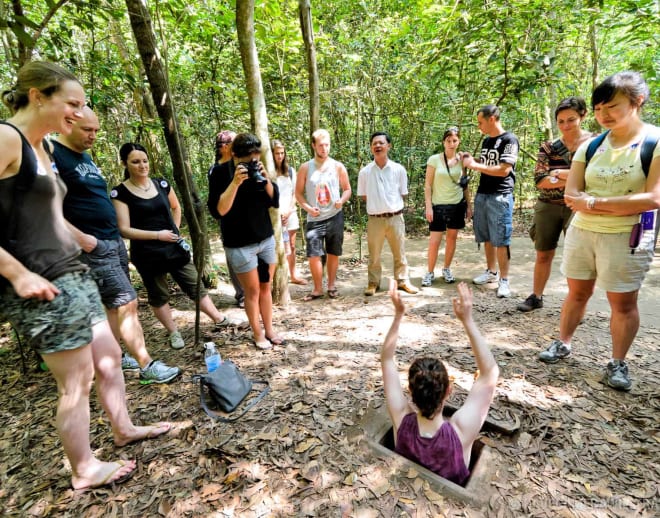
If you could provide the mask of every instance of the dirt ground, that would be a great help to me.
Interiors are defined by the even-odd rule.
[[[348,240],[339,275],[340,298],[303,303],[300,299],[310,288],[291,286],[292,303],[275,309],[275,318],[288,343],[266,353],[251,346],[249,333],[234,331],[212,334],[208,320],[202,321],[206,339],[215,339],[224,358],[231,358],[251,378],[268,380],[273,391],[240,421],[227,425],[210,420],[199,407],[199,387],[191,382],[191,375],[204,371],[201,348],[192,345],[193,305],[178,292],[174,295],[175,316],[189,345],[179,352],[167,347],[165,331],[154,321],[141,294],[141,315],[152,356],[183,367],[186,373],[173,384],[142,386],[135,377],[127,377],[128,404],[136,423],[173,420],[176,429],[165,437],[121,448],[113,447],[107,419],[92,397],[92,434],[94,451],[102,458],[138,458],[138,472],[132,480],[113,488],[78,493],[69,488],[70,473],[54,429],[55,385],[50,375],[31,369],[26,377],[21,372],[19,351],[7,326],[0,330],[0,513],[9,516],[353,516],[357,517],[426,516],[514,516],[563,517],[660,516],[660,440],[660,370],[658,363],[660,272],[657,258],[640,294],[641,329],[628,357],[634,386],[630,393],[616,392],[599,383],[609,355],[608,308],[603,292],[597,291],[574,340],[574,356],[552,367],[538,362],[535,355],[557,334],[560,309],[567,287],[559,271],[560,247],[543,309],[525,315],[516,311],[515,305],[530,293],[534,254],[529,238],[515,237],[512,247],[511,300],[496,299],[493,286],[475,288],[475,318],[494,349],[502,373],[491,416],[522,423],[514,437],[487,432],[482,440],[498,455],[490,470],[490,490],[483,509],[444,496],[413,472],[400,473],[396,461],[378,458],[347,438],[348,431],[358,422],[368,406],[382,407],[383,395],[378,354],[393,313],[385,292],[367,299],[361,295],[366,283],[366,268],[354,236]],[[443,356],[457,386],[451,402],[459,405],[471,383],[474,367],[469,346],[452,312],[450,299],[456,287],[439,281],[416,296],[404,295],[409,311],[402,326],[398,352],[402,381],[411,358],[423,353]],[[469,280],[484,269],[483,255],[467,235],[459,241],[454,270],[458,280]],[[418,285],[425,269],[427,239],[421,238],[407,242],[413,284]],[[212,296],[233,315],[242,315],[232,304],[230,287],[224,282]],[[385,253],[384,275],[391,274],[391,257]],[[309,279],[307,267],[299,262],[301,272]]]

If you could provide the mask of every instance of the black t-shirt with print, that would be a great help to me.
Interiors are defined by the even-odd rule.
[[[519,144],[516,136],[510,132],[506,132],[496,137],[487,137],[482,144],[481,157],[481,163],[490,166],[498,165],[505,163],[512,165],[512,171],[505,177],[493,176],[482,173],[480,176],[480,180],[477,192],[484,194],[508,194],[512,193],[515,182],[515,167],[518,157]]]

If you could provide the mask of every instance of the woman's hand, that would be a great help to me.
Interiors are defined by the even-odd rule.
[[[168,229],[157,231],[157,240],[165,242],[177,242],[180,237],[179,235],[172,231]]]
[[[232,182],[235,186],[237,188],[245,181],[248,179],[248,171],[246,167],[242,163],[237,166]]]
[[[34,298],[43,301],[51,301],[61,292],[56,286],[46,279],[31,271],[27,271],[17,278],[11,280],[13,288],[18,295],[23,298],[28,299]]]
[[[395,313],[399,316],[405,314],[406,308],[404,303],[401,298],[398,288],[397,281],[394,279],[390,279],[389,294],[395,309]]]
[[[579,191],[577,195],[572,195],[565,193],[564,198],[566,204],[571,210],[575,212],[588,210],[588,202],[593,197],[583,191]]]
[[[431,208],[432,209],[427,208],[425,211],[425,215],[426,219],[429,223],[432,223],[433,221],[433,209]]]
[[[468,321],[472,320],[472,312],[473,296],[470,287],[464,282],[460,282],[457,287],[458,297],[453,297],[452,302],[455,315],[461,322],[465,323]]]

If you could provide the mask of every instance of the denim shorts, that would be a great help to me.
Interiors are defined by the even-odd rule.
[[[268,265],[272,264],[276,264],[277,260],[274,236],[271,236],[258,243],[237,248],[230,248],[225,246],[225,253],[227,262],[231,265],[232,269],[238,274],[246,273],[258,267],[260,261]]]
[[[97,247],[90,252],[81,254],[80,260],[89,266],[91,274],[97,284],[103,305],[111,310],[125,305],[138,297],[130,281],[128,265],[128,255],[123,240],[119,238],[115,240],[97,240]]]
[[[306,252],[306,257],[320,257],[326,254],[341,256],[342,252],[344,235],[344,224],[343,211],[341,211],[334,216],[326,220],[307,222],[305,227],[307,247]]]
[[[509,246],[512,233],[513,194],[489,194],[477,193],[474,202],[474,210],[473,223],[476,242],[480,243],[485,242],[490,242],[492,246],[497,247]]]
[[[32,348],[40,354],[46,354],[76,349],[91,343],[93,336],[92,327],[107,318],[95,283],[88,272],[75,272],[64,274],[51,282],[61,291],[52,301],[43,301],[19,297],[10,286],[0,294],[0,320],[8,320]]]
[[[596,280],[596,285],[607,292],[618,293],[627,293],[639,290],[648,271],[653,261],[655,237],[653,230],[645,231],[633,255],[629,247],[630,232],[609,234],[594,232],[570,226],[565,237],[561,271],[567,278],[579,280]]]

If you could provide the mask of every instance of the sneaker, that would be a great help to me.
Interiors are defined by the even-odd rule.
[[[430,287],[435,277],[433,272],[427,272],[423,277],[421,284],[422,287]]]
[[[502,298],[507,298],[511,296],[511,293],[508,279],[500,279],[497,292],[497,297]]]
[[[442,270],[442,274],[444,278],[445,283],[450,284],[455,282],[455,279],[452,273],[450,268],[443,268]]]
[[[538,359],[546,363],[555,363],[564,358],[570,356],[571,352],[571,348],[559,340],[553,340],[550,345],[546,350],[541,352],[538,356]]]
[[[486,269],[484,273],[474,278],[473,281],[474,284],[479,285],[495,282],[499,281],[499,276],[497,272],[491,272],[490,270]]]
[[[135,371],[140,370],[140,366],[138,362],[133,357],[126,353],[123,353],[122,358],[121,367],[123,371]]]
[[[185,343],[179,331],[175,331],[169,335],[170,346],[174,349],[181,349],[185,347]]]
[[[626,362],[622,360],[610,360],[607,365],[604,381],[607,385],[617,390],[628,391],[632,388],[632,383],[628,373],[628,367]]]
[[[170,367],[161,361],[159,359],[151,362],[148,366],[140,370],[140,384],[163,383],[168,383],[177,377],[182,371],[177,367]]]
[[[366,296],[372,296],[379,290],[379,286],[376,284],[369,283],[367,288],[365,289],[364,294]]]
[[[517,309],[522,312],[528,312],[537,309],[543,308],[543,297],[538,297],[532,293],[525,301],[517,305]]]

